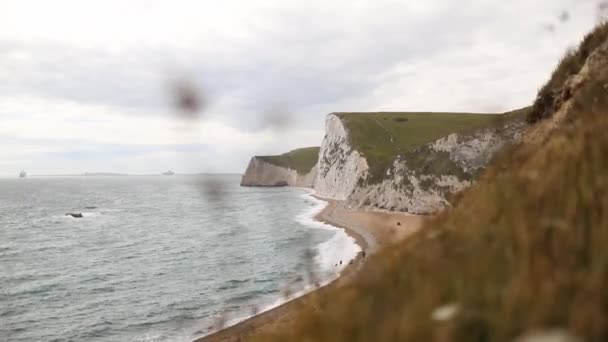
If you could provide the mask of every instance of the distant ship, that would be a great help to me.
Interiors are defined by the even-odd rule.
[[[22,170],[19,175],[20,178],[25,178],[27,175],[27,173],[23,170]]]
[[[169,170],[170,171],[163,172],[162,175],[167,176],[172,176],[176,174],[173,171]]]

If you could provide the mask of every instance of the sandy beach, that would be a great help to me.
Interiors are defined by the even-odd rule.
[[[343,202],[316,197],[329,203],[314,219],[342,228],[355,239],[365,254],[375,253],[384,246],[406,238],[418,230],[424,220],[424,216],[417,216],[400,213],[353,210],[346,208]],[[289,324],[294,320],[299,308],[313,305],[314,301],[307,300],[312,296],[322,291],[326,291],[332,287],[340,287],[352,280],[352,276],[360,267],[365,260],[362,254],[342,271],[340,277],[327,285],[305,295],[292,300],[272,309],[245,320],[232,326],[196,340],[196,342],[240,341],[256,333],[272,330],[279,326]]]

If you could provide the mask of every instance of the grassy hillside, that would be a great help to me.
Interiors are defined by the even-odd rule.
[[[414,148],[431,142],[453,133],[463,133],[481,128],[494,126],[510,119],[523,118],[527,115],[528,108],[502,114],[442,113],[408,112],[347,113],[341,113],[337,114],[349,129],[351,145],[365,156],[370,166],[372,177],[384,174],[397,155],[404,153]]]
[[[566,91],[565,86],[569,79],[580,71],[589,55],[601,44],[605,41],[608,36],[608,22],[600,25],[593,31],[586,35],[579,45],[578,49],[570,51],[562,58],[552,75],[550,79],[541,89],[538,94],[532,109],[527,118],[528,122],[534,123],[550,116],[560,106],[563,101],[568,99],[571,95]]]
[[[318,161],[319,147],[308,147],[293,150],[284,154],[273,156],[255,156],[257,158],[277,166],[286,167],[296,170],[300,174],[305,174],[309,172]]]
[[[547,341],[608,341],[608,335],[608,238],[608,127],[608,94],[604,85],[608,83],[608,56],[604,56],[603,66],[592,72],[571,96],[573,106],[565,122],[539,143],[522,144],[507,151],[489,167],[476,184],[461,194],[454,207],[430,222],[413,238],[371,257],[352,284],[316,297],[314,309],[303,308],[293,324],[268,336],[256,336],[257,341],[510,341],[532,332],[547,332],[580,337],[576,339],[543,339]]]

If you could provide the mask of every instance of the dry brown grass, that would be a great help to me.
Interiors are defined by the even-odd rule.
[[[574,109],[566,122],[541,145],[522,145],[505,152],[485,173],[477,184],[460,195],[457,204],[428,224],[415,237],[371,257],[353,283],[348,286],[321,294],[314,299],[317,310],[301,310],[295,324],[267,335],[254,337],[255,341],[511,341],[529,331],[558,328],[589,341],[608,341],[608,333],[608,230],[608,97],[604,85],[608,83],[608,69],[594,74],[574,95]],[[435,309],[452,304],[460,308],[450,320],[438,321],[432,318]]]
[[[528,115],[527,119],[529,123],[534,123],[551,116],[562,103],[571,95],[564,92],[564,84],[570,77],[578,73],[591,53],[608,38],[608,23],[604,23],[599,25],[591,32],[585,36],[576,50],[568,51],[559,63],[548,82],[540,89],[531,111]]]

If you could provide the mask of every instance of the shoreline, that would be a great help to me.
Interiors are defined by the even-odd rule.
[[[279,326],[288,324],[293,321],[300,307],[312,301],[307,300],[315,295],[334,287],[342,287],[350,281],[366,260],[368,255],[375,253],[383,246],[394,242],[396,238],[404,238],[415,232],[421,225],[423,217],[401,213],[390,213],[347,209],[342,201],[324,198],[313,193],[309,195],[328,204],[314,216],[314,220],[342,229],[358,244],[362,251],[346,265],[337,277],[326,284],[298,297],[289,300],[273,308],[243,320],[233,325],[194,340],[196,342],[238,341],[264,331],[269,331]],[[405,234],[395,234],[398,230]]]

